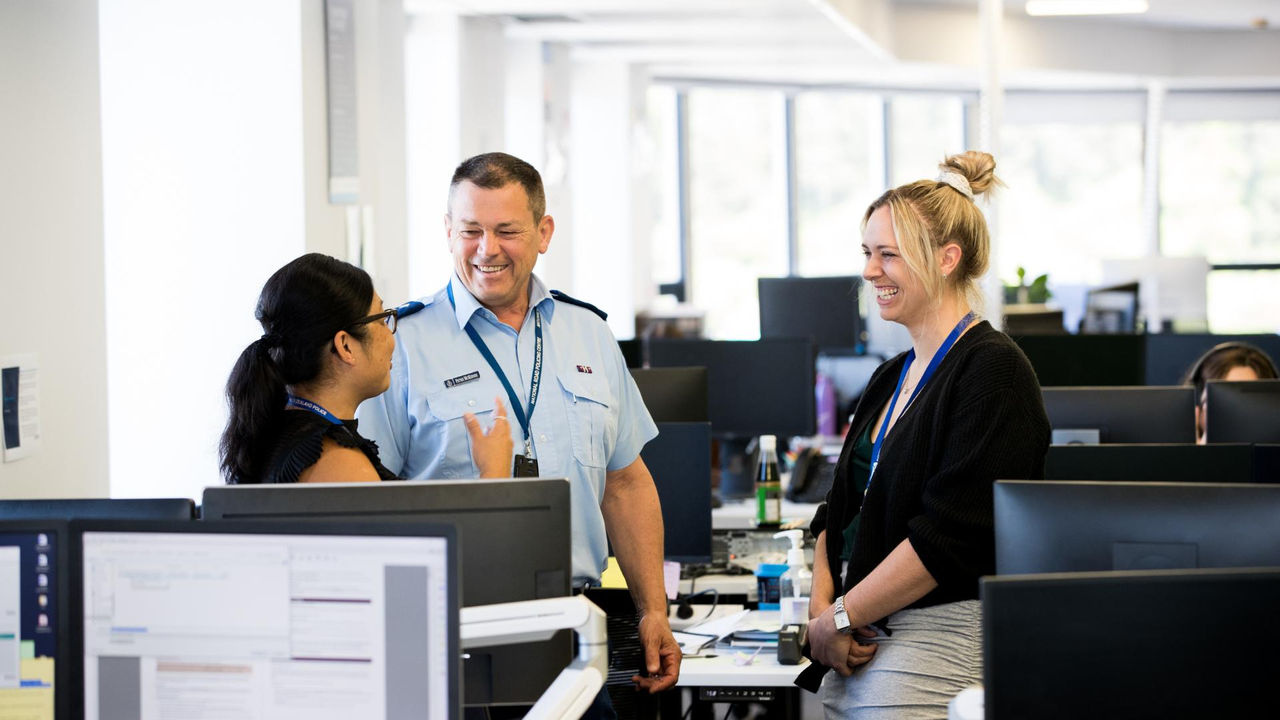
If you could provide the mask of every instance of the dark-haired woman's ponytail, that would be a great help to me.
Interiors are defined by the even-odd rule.
[[[256,482],[262,468],[255,467],[255,461],[263,457],[258,445],[272,436],[271,430],[284,410],[287,399],[287,387],[279,367],[270,354],[278,342],[278,337],[265,335],[250,345],[240,355],[227,382],[226,393],[229,409],[229,420],[220,442],[221,471],[228,484]]]

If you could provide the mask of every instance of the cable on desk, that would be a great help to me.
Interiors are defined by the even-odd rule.
[[[699,622],[704,621],[709,618],[716,608],[718,604],[718,590],[714,588],[710,588],[696,592],[692,592],[680,600],[677,610],[676,616],[681,619],[687,619],[693,616],[692,605],[690,601],[694,598],[702,595],[711,594],[713,598],[710,608],[705,615]],[[687,611],[687,615],[683,614]]]

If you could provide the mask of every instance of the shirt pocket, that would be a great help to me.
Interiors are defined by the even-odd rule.
[[[458,387],[442,389],[427,395],[427,409],[432,422],[440,429],[439,441],[444,448],[434,476],[444,478],[468,478],[476,476],[476,469],[472,460],[470,438],[462,415],[469,412],[477,415],[486,427],[489,423],[485,416],[491,415],[495,409],[493,396],[483,384],[477,382],[474,387]]]
[[[612,411],[615,401],[605,379],[581,374],[560,375],[559,381],[565,394],[565,400],[574,459],[583,466],[601,468],[606,466],[614,443],[616,432],[616,419]]]

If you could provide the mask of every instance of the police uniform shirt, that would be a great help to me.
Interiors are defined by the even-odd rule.
[[[525,452],[524,434],[499,378],[466,334],[467,323],[476,330],[500,366],[527,413],[535,350],[534,308],[541,314],[543,329],[543,369],[539,394],[530,423],[531,442],[541,477],[567,477],[571,483],[572,564],[575,580],[598,579],[605,566],[608,545],[601,509],[606,472],[623,469],[634,462],[645,444],[658,434],[608,325],[589,309],[554,300],[539,278],[531,276],[529,311],[518,333],[481,305],[454,274],[450,281],[457,309],[452,306],[445,288],[423,300],[425,308],[399,321],[389,390],[361,405],[357,413],[362,435],[376,442],[384,465],[409,480],[477,478],[463,413],[472,412],[486,428],[492,425],[495,397],[506,405],[515,453]]]

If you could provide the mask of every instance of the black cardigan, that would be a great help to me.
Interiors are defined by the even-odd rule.
[[[1034,371],[1020,349],[1005,335],[984,321],[966,332],[951,349],[923,389],[886,435],[877,469],[865,501],[852,487],[848,473],[853,447],[891,398],[906,356],[905,352],[876,369],[857,407],[836,470],[835,482],[811,525],[815,535],[826,530],[827,560],[837,587],[846,592],[867,576],[906,537],[939,586],[909,607],[922,607],[978,597],[978,577],[995,573],[992,483],[998,479],[1042,479],[1051,431]],[[862,512],[846,577],[840,582],[842,530]]]

